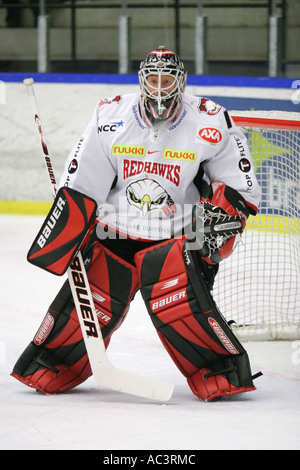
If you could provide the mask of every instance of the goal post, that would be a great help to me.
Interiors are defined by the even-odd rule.
[[[231,117],[247,136],[258,180],[262,190],[262,197],[257,216],[250,216],[241,242],[231,256],[221,263],[213,293],[215,299],[221,311],[229,322],[232,318],[236,323],[233,327],[237,336],[244,340],[292,340],[300,338],[300,176],[300,113],[294,113],[275,111],[230,111]]]

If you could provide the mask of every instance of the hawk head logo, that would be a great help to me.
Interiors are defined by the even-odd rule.
[[[144,217],[151,211],[156,210],[163,210],[166,216],[172,212],[176,212],[175,205],[173,201],[164,188],[154,180],[145,178],[132,183],[127,187],[126,192],[127,199],[129,204],[139,209]]]

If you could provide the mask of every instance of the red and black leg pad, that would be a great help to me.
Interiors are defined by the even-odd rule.
[[[47,312],[41,325],[36,334],[15,365],[11,375],[25,384],[47,394],[59,393],[70,389],[82,383],[92,374],[76,311],[73,301],[68,281],[66,281]],[[130,302],[138,287],[138,278],[136,269],[113,254],[96,241],[84,254],[84,258],[87,265],[87,272],[100,326],[106,347],[108,346],[112,334],[121,324],[128,310]]]
[[[87,196],[71,188],[64,187],[59,189],[53,204],[27,255],[27,259],[30,263],[56,275],[63,275],[66,271],[88,234],[95,221],[97,206],[96,202]]]
[[[196,256],[196,252],[188,249],[188,241],[183,238],[168,241],[137,253],[135,259],[140,275],[141,292],[152,321],[164,346],[179,369],[184,374],[193,393],[202,400],[209,401],[217,397],[229,395],[255,390],[247,353],[233,333],[226,321],[220,313],[210,293],[201,264],[205,262]]]

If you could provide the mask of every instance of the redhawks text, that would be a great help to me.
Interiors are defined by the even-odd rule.
[[[142,173],[146,173],[148,175],[152,174],[160,176],[165,178],[177,186],[179,186],[180,180],[180,171],[181,167],[179,165],[175,165],[160,163],[144,161],[140,161],[124,159],[123,164],[123,176],[124,180],[130,177],[138,175]]]

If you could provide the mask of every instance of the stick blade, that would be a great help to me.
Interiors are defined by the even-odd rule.
[[[156,401],[165,402],[169,401],[172,396],[174,388],[173,384],[166,381],[155,378],[139,375],[128,371],[124,371],[116,367],[111,363],[105,354],[100,363],[93,369],[93,364],[91,363],[94,378],[99,385],[123,393]]]

